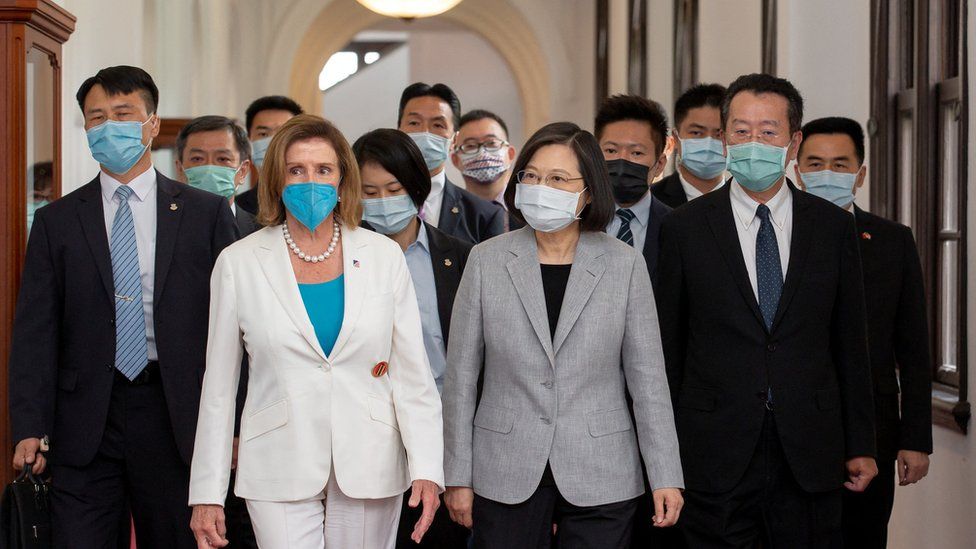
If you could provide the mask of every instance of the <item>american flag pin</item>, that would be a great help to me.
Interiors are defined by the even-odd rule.
[[[862,232],[861,237],[862,239],[867,240],[871,240],[871,234],[868,232]]]
[[[359,260],[353,259],[352,263],[355,268],[359,268],[360,267],[360,263]]]

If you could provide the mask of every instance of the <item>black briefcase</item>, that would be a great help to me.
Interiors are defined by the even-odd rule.
[[[0,505],[0,549],[51,549],[50,485],[34,476],[31,465],[26,465],[20,476],[5,488]]]

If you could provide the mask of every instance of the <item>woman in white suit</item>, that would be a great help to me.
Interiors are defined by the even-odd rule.
[[[393,548],[404,490],[412,486],[410,505],[422,504],[424,512],[413,533],[420,540],[432,520],[443,486],[443,450],[440,400],[426,358],[417,301],[403,254],[393,240],[358,227],[361,215],[361,185],[356,161],[345,138],[333,125],[313,115],[294,117],[277,132],[268,149],[259,190],[259,220],[267,227],[225,249],[212,274],[208,352],[190,481],[191,525],[200,548],[226,546],[223,510],[232,456],[235,400],[243,352],[249,357],[248,394],[242,417],[235,493],[246,501],[261,548]]]

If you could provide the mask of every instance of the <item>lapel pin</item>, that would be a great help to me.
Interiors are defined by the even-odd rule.
[[[352,263],[354,268],[358,268],[360,267],[360,263],[359,260],[353,259]]]
[[[174,211],[178,210],[178,207],[176,203],[171,203],[169,208],[170,208],[171,211]]]
[[[862,232],[861,237],[862,239],[867,240],[871,240],[871,234],[868,232]]]
[[[456,206],[454,206],[453,208],[452,206],[451,212],[454,214],[459,214],[460,209]]]
[[[450,259],[444,259],[444,265],[447,267],[451,267],[453,263],[452,262]]]
[[[381,377],[387,373],[388,369],[388,362],[382,361],[375,365],[372,369],[372,376],[376,378]]]

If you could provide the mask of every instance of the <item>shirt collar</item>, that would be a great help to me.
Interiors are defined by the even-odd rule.
[[[141,201],[145,201],[155,186],[156,180],[154,167],[151,164],[147,169],[127,184],[132,190],[137,200]],[[103,196],[107,201],[111,202],[114,198],[115,192],[123,184],[103,170],[99,172],[100,183]]]
[[[745,192],[737,181],[733,179],[730,188],[730,198],[735,216],[744,228],[749,229],[757,217],[756,212],[760,203],[756,201]],[[785,228],[787,217],[792,207],[792,194],[788,182],[785,181],[780,189],[766,204],[770,211],[772,222],[781,230]]]
[[[497,197],[493,201],[507,211],[508,211],[508,207],[505,201],[505,192],[506,188],[504,187]]]
[[[649,190],[638,202],[626,208],[630,210],[635,216],[634,221],[637,221],[640,225],[642,227],[646,226],[650,216],[651,203],[652,199],[652,194]],[[621,209],[621,206],[617,205],[617,209]]]
[[[419,225],[417,237],[413,243],[408,246],[408,251],[416,247],[428,253],[429,255],[429,245],[426,226],[422,221]]]
[[[698,198],[704,194],[685,179],[680,169],[676,169],[681,185],[689,201],[695,198]],[[719,182],[712,190],[713,191],[718,189],[725,185],[726,180],[723,171],[723,175]]]
[[[429,196],[434,196],[442,193],[445,187],[446,183],[446,169],[444,169],[439,173],[431,177],[431,190]]]

